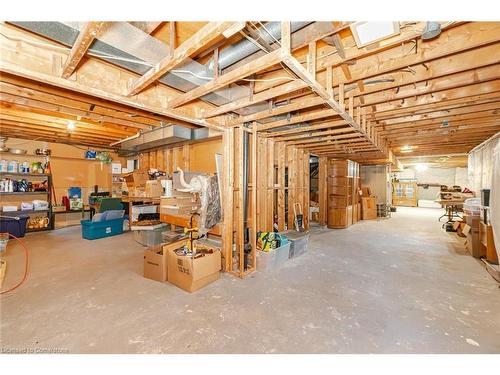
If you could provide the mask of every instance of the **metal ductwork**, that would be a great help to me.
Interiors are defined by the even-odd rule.
[[[248,40],[244,39],[232,46],[225,49],[220,52],[218,62],[220,69],[225,69],[243,59],[260,50],[255,44]],[[281,22],[268,22],[257,30],[260,36],[270,44],[274,43],[277,40],[281,39]],[[312,23],[313,22],[291,22],[290,26],[292,34],[297,31]],[[213,72],[213,58],[205,65]]]
[[[176,144],[189,142],[192,143],[206,139],[210,137],[219,136],[219,132],[214,132],[210,129],[205,127],[199,128],[190,128],[178,125],[163,125],[155,129],[138,133],[135,135],[121,141],[115,143],[114,145],[120,144],[121,150],[125,152],[133,153],[145,150]]]
[[[168,126],[163,126],[156,129],[140,133],[137,137],[132,138],[121,143],[121,148],[131,151],[138,151],[165,146],[181,142],[189,141],[193,138],[192,131],[193,129],[175,125],[170,125]]]
[[[126,22],[115,22],[102,33],[93,43],[87,53],[141,75],[145,74],[149,69],[170,53],[167,45],[132,25]],[[158,80],[163,83],[180,91],[187,92],[211,80],[214,75],[212,58],[204,65],[188,58],[186,61]],[[75,22],[9,22],[15,25],[58,42],[68,47],[72,47],[77,38],[83,23]],[[219,69],[225,69],[259,50],[258,46],[248,40],[244,39],[234,45],[222,50],[219,55]],[[200,99],[219,106],[249,95],[249,88],[233,84],[227,87],[208,94]],[[269,22],[262,27],[258,31],[262,38],[272,43],[281,38],[281,22]],[[267,108],[266,104],[257,104],[251,108],[241,109],[236,112],[244,115]],[[291,31],[295,32],[312,23],[313,22],[291,22]]]

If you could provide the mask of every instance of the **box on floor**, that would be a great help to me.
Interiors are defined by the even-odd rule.
[[[484,257],[486,254],[486,250],[482,244],[480,238],[479,230],[480,216],[474,216],[466,215],[464,218],[466,224],[462,230],[462,234],[466,235],[466,241],[465,245],[467,250],[473,257],[478,258]]]
[[[150,247],[144,251],[144,277],[155,281],[164,282],[168,280],[168,257],[169,249],[177,249],[185,245],[186,241],[184,238],[183,240],[177,241],[167,244],[159,245]]]
[[[371,196],[367,197],[363,196],[361,199],[362,219],[364,220],[368,220],[377,219],[377,213],[376,198]]]
[[[172,248],[168,250],[168,281],[180,288],[191,293],[217,280],[220,276],[221,264],[221,252],[216,250],[212,253],[196,258],[189,256],[175,254],[175,249]]]

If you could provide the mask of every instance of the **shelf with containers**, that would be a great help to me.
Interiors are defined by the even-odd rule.
[[[0,196],[2,203],[2,209],[1,216],[5,218],[9,217],[24,216],[29,216],[27,227],[27,232],[47,230],[53,229],[52,208],[52,175],[44,173],[3,172],[0,172]],[[30,183],[37,183],[37,179],[42,181],[37,184],[44,186],[45,190],[30,190]],[[45,197],[41,200],[47,204],[40,204],[41,209],[36,209],[34,202],[37,195]],[[33,209],[21,209],[23,203],[33,205]],[[16,206],[17,210],[10,210],[4,211],[5,206]],[[21,191],[9,191],[12,190],[17,190],[21,189]]]

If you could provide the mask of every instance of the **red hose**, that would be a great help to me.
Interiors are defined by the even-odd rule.
[[[9,289],[2,291],[0,291],[0,295],[2,295],[13,291],[23,284],[26,280],[28,275],[29,265],[29,255],[28,250],[23,241],[18,238],[15,236],[9,233],[9,236],[17,240],[21,245],[24,249],[25,253],[25,267],[24,274],[21,280],[14,286]]]

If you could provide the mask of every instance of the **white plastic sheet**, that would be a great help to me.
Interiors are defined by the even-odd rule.
[[[496,146],[492,154],[492,167],[491,171],[492,175],[490,197],[490,219],[493,230],[494,240],[497,253],[499,260],[500,258],[500,142],[497,138]]]
[[[468,173],[470,185],[478,195],[482,189],[490,189],[490,220],[493,230],[495,245],[500,259],[500,138],[498,134],[481,147],[469,153],[468,162]]]

